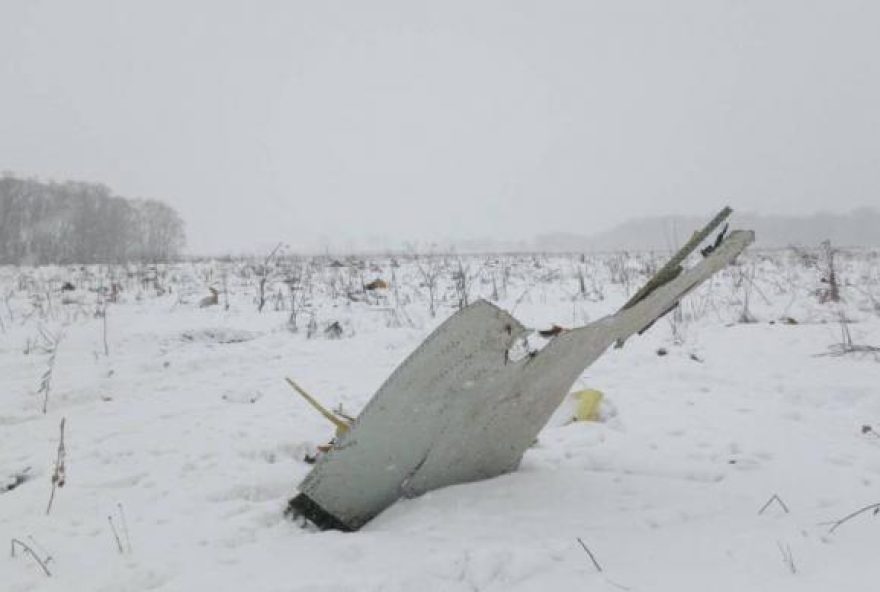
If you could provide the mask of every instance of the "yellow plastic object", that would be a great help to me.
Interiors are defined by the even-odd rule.
[[[575,414],[574,417],[576,421],[597,421],[599,418],[599,408],[604,395],[601,391],[594,389],[586,389],[573,393],[572,395],[576,402]]]

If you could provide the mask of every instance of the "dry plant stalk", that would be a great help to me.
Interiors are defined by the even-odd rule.
[[[875,516],[880,514],[880,503],[874,503],[863,507],[834,522],[829,529],[829,533],[833,533],[838,528],[853,518],[864,513],[871,511]]]
[[[125,551],[118,533],[116,529],[111,515],[108,515],[107,518],[113,535],[117,546],[118,552],[124,555]]]
[[[132,554],[132,549],[125,513],[121,502],[117,502],[116,506],[118,511],[118,518],[121,528],[117,528],[112,515],[108,515],[107,519],[116,543],[119,554]],[[120,529],[121,531],[123,536],[120,536]],[[124,545],[123,543],[124,536]]]
[[[58,348],[63,335],[60,333],[51,337],[40,328],[40,332],[47,344],[46,348],[50,356],[47,362],[46,368],[41,378],[40,385],[38,392],[43,394],[43,402],[42,409],[43,415],[47,413],[48,402],[51,389],[51,385]]]
[[[594,566],[598,572],[603,572],[602,568],[593,554],[586,544],[583,541],[580,537],[577,537],[577,541],[587,554]]]
[[[782,499],[778,496],[780,495],[774,493],[762,507],[757,514],[759,515],[763,514],[766,509],[775,501],[782,508],[786,514],[790,513],[789,509]]]
[[[777,546],[782,556],[783,563],[787,566],[791,574],[797,574],[797,569],[790,546],[788,544],[784,544],[780,542],[777,542]]]
[[[33,550],[30,546],[18,539],[14,538],[11,541],[11,557],[15,557],[16,544],[36,561],[46,576],[51,577],[51,573],[46,564]]]
[[[64,441],[64,434],[66,418],[62,418],[60,425],[60,437],[53,474],[51,478],[52,486],[50,497],[46,509],[46,516],[50,513],[55,496],[56,488],[62,488],[66,482],[66,474],[65,457],[66,453]]]

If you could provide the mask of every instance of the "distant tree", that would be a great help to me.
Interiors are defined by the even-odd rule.
[[[185,243],[184,223],[171,207],[156,200],[129,200],[116,196],[104,185],[80,182],[57,183],[17,178],[7,173],[0,177],[0,263],[22,264],[112,262],[132,260],[167,260],[178,256]]]

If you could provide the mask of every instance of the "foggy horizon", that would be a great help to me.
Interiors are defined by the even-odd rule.
[[[442,245],[472,240],[521,241],[552,233],[595,235],[632,219],[661,215],[708,216],[726,203],[741,213],[808,216],[822,211],[844,213],[876,203],[880,187],[880,69],[875,58],[880,49],[874,30],[880,7],[868,2],[736,4],[724,2],[678,2],[671,5],[497,2],[416,6],[402,2],[371,4],[248,3],[224,2],[186,3],[10,2],[1,21],[0,169],[44,180],[81,180],[105,184],[121,197],[160,199],[175,208],[186,223],[188,254],[254,251],[280,241],[302,251],[386,249],[409,243]]]

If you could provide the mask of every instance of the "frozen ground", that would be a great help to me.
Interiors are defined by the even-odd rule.
[[[577,383],[606,393],[601,423],[569,423],[570,407],[564,405],[515,473],[492,480],[452,487],[398,503],[358,533],[318,532],[282,517],[284,506],[310,467],[302,459],[330,437],[332,429],[282,382],[289,375],[326,402],[356,413],[390,372],[442,319],[452,313],[464,283],[470,297],[493,297],[530,327],[577,326],[616,309],[657,263],[649,256],[470,258],[391,262],[386,258],[356,266],[333,267],[326,261],[272,263],[265,310],[256,312],[259,265],[242,261],[193,263],[164,268],[0,268],[0,490],[22,473],[25,481],[0,496],[0,544],[18,538],[48,560],[49,578],[25,552],[0,557],[0,590],[196,591],[530,590],[737,591],[880,590],[880,518],[865,512],[831,532],[829,523],[880,499],[880,363],[871,352],[819,357],[841,341],[840,314],[846,315],[853,344],[880,345],[880,257],[864,250],[837,256],[843,303],[819,303],[824,263],[805,254],[752,252],[646,333],[602,357]],[[50,515],[46,515],[61,418],[66,418],[66,485],[57,491]],[[45,415],[39,386],[51,358],[51,336],[60,333]],[[123,287],[116,302],[106,304],[106,351],[101,311],[113,280]],[[392,288],[365,295],[362,285],[378,276],[392,282]],[[210,284],[222,291],[217,307],[197,307]],[[428,284],[436,270],[437,318],[429,316]],[[288,328],[291,287],[300,312],[296,334]],[[344,331],[340,339],[329,339],[323,328],[337,320]],[[603,571],[598,571],[577,538],[588,546]],[[758,513],[774,493],[784,504],[774,502]],[[64,280],[77,289],[60,292]]]

